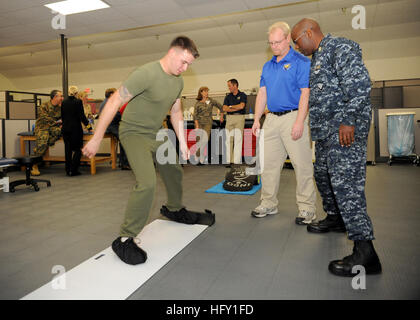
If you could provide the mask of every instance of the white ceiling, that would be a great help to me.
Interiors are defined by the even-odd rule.
[[[285,4],[305,1],[303,0],[104,0],[111,6],[109,8],[66,16],[65,29],[54,30],[51,23],[56,14],[43,5],[59,0],[1,0],[0,5],[0,47],[45,41],[57,39],[62,32],[68,37],[73,37],[90,34],[123,30],[131,28],[137,28],[185,20],[244,11]]]
[[[420,0],[321,0],[301,1],[257,0],[105,0],[112,8],[67,16],[65,30],[54,30],[50,25],[53,14],[43,5],[51,0],[3,0],[0,5],[0,73],[10,79],[60,73],[61,60],[59,34],[64,33],[68,39],[70,72],[98,71],[104,68],[129,68],[159,58],[167,49],[169,43],[177,34],[185,34],[194,40],[200,51],[200,62],[186,73],[218,73],[227,69],[239,71],[248,69],[250,59],[258,59],[260,64],[270,56],[266,42],[267,27],[276,21],[285,20],[292,26],[303,17],[311,17],[319,21],[324,32],[348,37],[363,44],[365,59],[371,57],[376,59],[406,56],[420,56]],[[355,5],[363,5],[366,9],[367,30],[352,30],[351,23],[353,16],[350,9]],[[267,56],[261,58],[261,51],[267,48]]]

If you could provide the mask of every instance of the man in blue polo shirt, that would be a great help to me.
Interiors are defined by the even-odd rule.
[[[251,216],[259,218],[278,213],[278,202],[277,195],[279,188],[281,171],[288,154],[294,168],[297,184],[296,193],[298,212],[296,223],[301,225],[311,223],[316,217],[316,198],[313,174],[312,153],[309,138],[307,113],[308,115],[309,85],[310,60],[291,48],[289,44],[291,39],[290,28],[286,22],[278,22],[269,27],[269,44],[274,54],[273,58],[264,64],[260,82],[260,87],[256,101],[255,116],[252,131],[256,136],[260,128],[260,119],[267,104],[269,112],[264,123],[264,153],[262,179],[261,204],[251,212]]]

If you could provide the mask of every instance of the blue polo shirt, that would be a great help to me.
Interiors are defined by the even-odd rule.
[[[296,109],[298,109],[301,92],[300,88],[309,88],[310,63],[310,59],[297,52],[291,47],[288,53],[281,61],[277,62],[277,57],[275,56],[264,64],[260,81],[260,87],[266,87],[267,95],[267,106],[269,111],[279,112]]]

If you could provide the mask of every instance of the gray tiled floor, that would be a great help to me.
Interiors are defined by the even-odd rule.
[[[307,233],[306,228],[293,224],[296,212],[294,170],[283,169],[279,194],[279,214],[262,219],[250,218],[250,212],[258,203],[260,193],[250,196],[210,194],[203,193],[206,189],[222,181],[226,169],[222,166],[184,166],[184,202],[190,209],[201,210],[208,207],[217,214],[216,224],[204,232],[183,250],[132,295],[130,299],[407,299],[420,298],[419,254],[420,226],[419,192],[420,188],[420,168],[409,165],[397,165],[389,167],[383,163],[374,167],[368,166],[367,189],[368,210],[374,225],[376,238],[375,245],[383,265],[383,274],[367,277],[366,290],[354,290],[351,286],[351,278],[341,278],[331,275],[326,268],[330,260],[343,257],[351,252],[352,244],[344,235],[335,233],[319,235]],[[51,270],[54,265],[62,265],[69,270],[109,246],[118,233],[128,195],[134,181],[131,171],[112,171],[108,165],[99,165],[97,175],[90,176],[88,167],[82,168],[84,174],[79,177],[65,177],[63,165],[55,165],[41,169],[43,178],[51,179],[52,188],[41,185],[41,192],[36,192],[22,186],[14,193],[0,193],[0,299],[18,299],[53,279]],[[166,197],[162,182],[158,178],[158,186],[150,219],[160,218],[159,209]],[[8,173],[12,181],[22,176],[22,172]],[[318,217],[323,218],[322,206],[318,196]]]

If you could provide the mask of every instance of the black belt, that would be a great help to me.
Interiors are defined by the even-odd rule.
[[[292,112],[297,110],[299,109],[291,109],[293,110],[288,110],[280,112],[276,112],[268,111],[271,113],[278,116],[281,116],[290,112]]]

